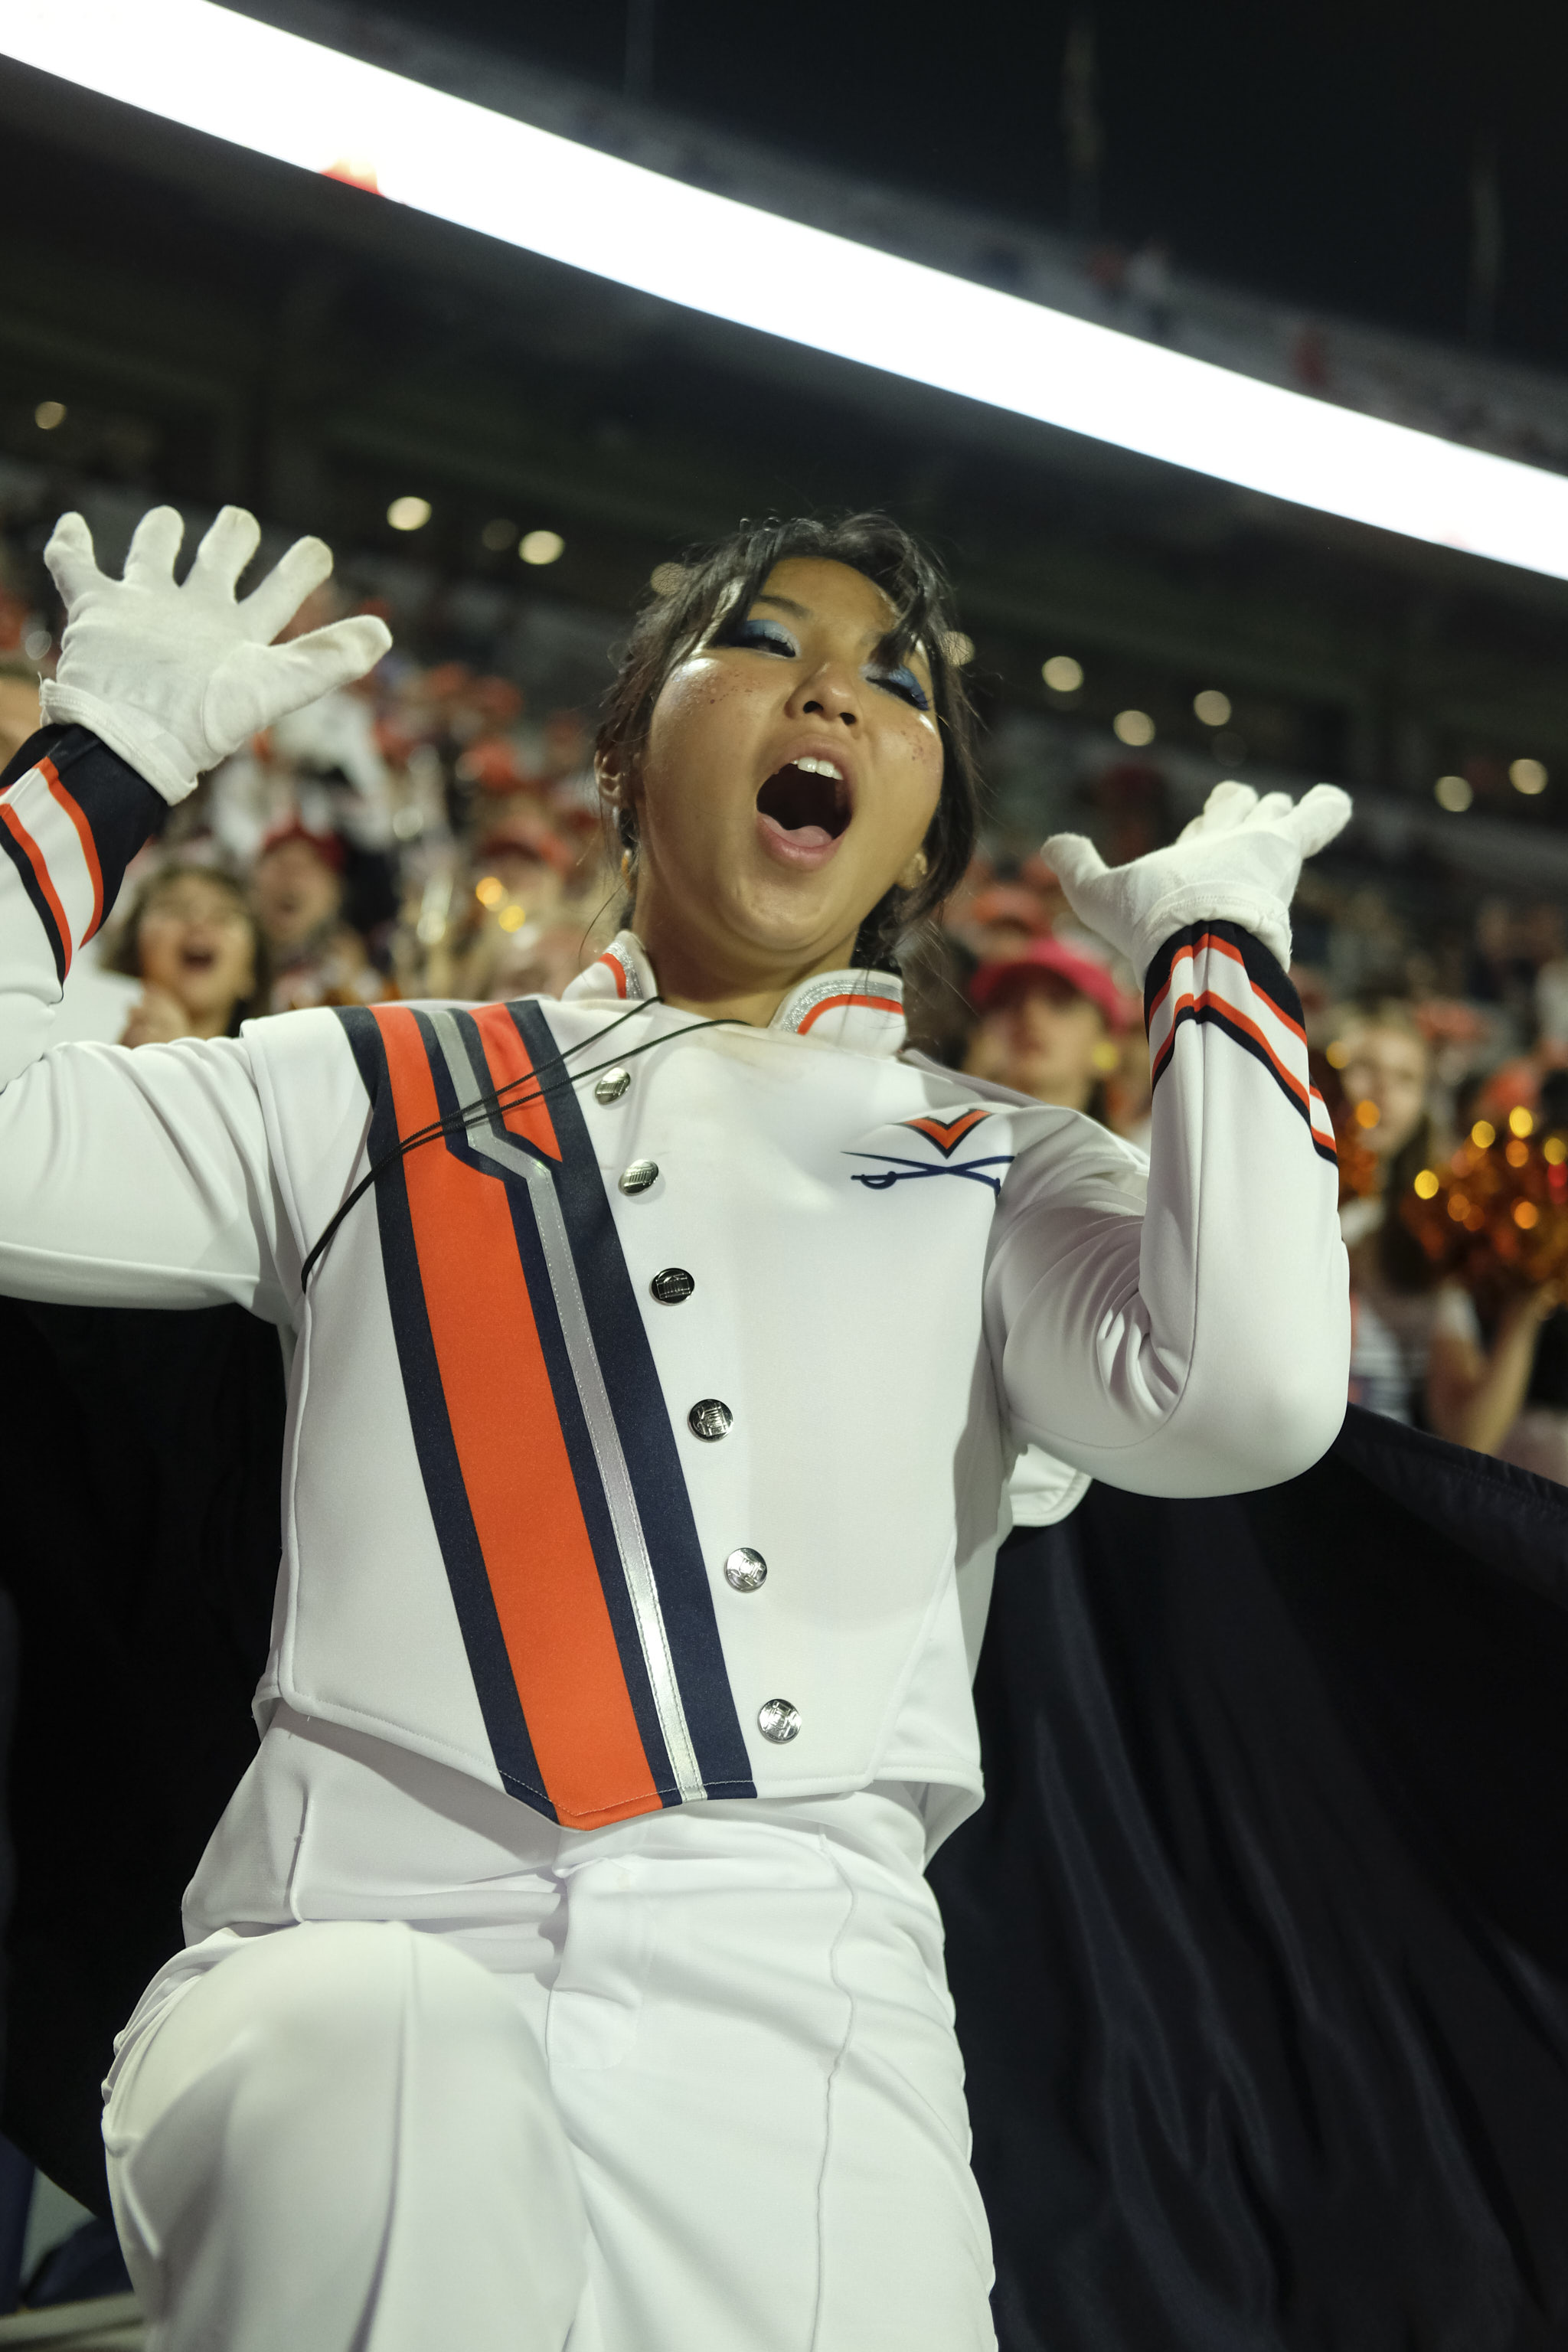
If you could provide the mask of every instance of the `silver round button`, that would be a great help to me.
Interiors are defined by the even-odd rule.
[[[734,1549],[727,1558],[724,1564],[724,1574],[729,1584],[739,1592],[749,1593],[757,1591],[765,1580],[768,1573],[766,1562],[760,1553],[747,1546]]]
[[[693,1276],[685,1269],[672,1266],[662,1269],[653,1277],[650,1286],[651,1295],[661,1303],[673,1305],[685,1302],[692,1294],[696,1286]]]
[[[783,1744],[794,1739],[802,1728],[802,1718],[797,1707],[783,1698],[773,1698],[765,1703],[759,1712],[758,1724],[763,1737],[773,1743]]]
[[[647,1189],[654,1183],[659,1173],[658,1164],[653,1160],[642,1160],[632,1162],[618,1178],[618,1189],[625,1194],[635,1194]]]
[[[616,1102],[626,1094],[631,1083],[631,1074],[624,1067],[617,1066],[605,1072],[598,1079],[594,1087],[595,1097],[602,1106]]]
[[[733,1415],[727,1404],[718,1399],[704,1399],[693,1405],[688,1415],[689,1427],[697,1437],[708,1441],[716,1441],[725,1436],[732,1426]]]

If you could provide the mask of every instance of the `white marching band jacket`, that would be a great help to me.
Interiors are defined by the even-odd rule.
[[[821,1794],[896,1779],[927,1787],[933,1837],[971,1808],[980,1779],[968,1684],[1014,1462],[1031,1444],[1074,1471],[1150,1494],[1244,1491],[1299,1474],[1332,1442],[1344,1410],[1350,1326],[1331,1129],[1309,1081],[1299,1002],[1269,952],[1234,925],[1200,922],[1168,940],[1147,976],[1154,1087],[1150,1171],[1095,1123],[963,1077],[906,1051],[899,981],[862,970],[811,979],[764,1029],[711,1024],[662,1004],[639,943],[626,933],[557,1001],[309,1010],[247,1024],[238,1039],[123,1047],[47,1041],[65,972],[162,810],[156,794],[93,735],[48,729],[13,761],[0,819],[0,1288],[23,1297],[185,1307],[234,1300],[294,1334],[275,1643],[259,1702],[358,1729],[463,1770],[574,1829],[702,1798]]]

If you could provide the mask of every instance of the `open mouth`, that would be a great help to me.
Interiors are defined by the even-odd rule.
[[[784,765],[764,782],[755,803],[760,815],[773,823],[800,848],[824,848],[840,837],[850,821],[852,807],[848,783],[834,764],[824,759],[808,756]]]
[[[216,951],[208,948],[187,947],[181,951],[181,962],[185,969],[194,971],[205,971],[210,970],[216,961]]]

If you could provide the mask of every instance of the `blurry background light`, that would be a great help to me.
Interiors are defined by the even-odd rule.
[[[488,908],[497,905],[505,898],[505,885],[498,876],[487,875],[479,879],[475,886],[475,896],[481,905]]]
[[[57,400],[46,400],[39,403],[34,411],[34,421],[38,428],[45,431],[54,430],[66,420],[68,413],[66,404]]]
[[[23,638],[22,650],[26,658],[36,663],[42,662],[53,648],[53,638],[47,629],[37,628],[28,632]]]
[[[1536,759],[1525,757],[1514,760],[1509,770],[1510,779],[1516,790],[1529,797],[1543,793],[1549,780],[1547,769]]]
[[[1437,779],[1434,787],[1434,795],[1440,806],[1452,813],[1460,813],[1469,808],[1474,798],[1472,787],[1465,777],[1456,774],[1444,774]]]
[[[508,520],[499,518],[485,523],[480,533],[481,543],[487,550],[498,552],[507,551],[517,541],[519,526]]]
[[[1042,666],[1042,678],[1051,691],[1064,695],[1075,692],[1083,685],[1084,672],[1079,661],[1071,656],[1059,655],[1049,657]]]
[[[393,529],[405,532],[416,530],[428,522],[432,510],[429,501],[416,495],[405,495],[395,499],[386,510],[386,520]]]
[[[686,577],[687,567],[676,562],[664,562],[655,566],[649,576],[649,583],[655,593],[662,597],[672,596],[679,591]]]
[[[1523,1106],[1515,1106],[1509,1113],[1508,1122],[1511,1134],[1518,1139],[1527,1138],[1534,1131],[1534,1118],[1530,1109]]]
[[[1154,722],[1149,714],[1134,708],[1118,712],[1112,722],[1113,731],[1122,743],[1133,748],[1142,748],[1152,742],[1156,732]]]
[[[521,560],[531,565],[548,565],[557,561],[564,551],[564,540],[558,532],[548,529],[536,529],[529,531],[521,539],[519,549]]]
[[[69,6],[11,0],[0,8],[0,50],[20,63],[314,174],[342,171],[344,154],[374,159],[377,201],[395,202],[663,300],[1308,508],[1565,579],[1568,575],[1568,476],[1355,410],[790,219],[633,163],[206,0],[73,0]]]
[[[975,648],[973,640],[964,632],[950,631],[943,636],[943,649],[947,658],[953,666],[963,667],[973,659]]]
[[[1195,715],[1203,725],[1213,728],[1222,728],[1227,725],[1232,715],[1232,705],[1229,698],[1221,690],[1205,688],[1194,697],[1193,708]]]
[[[1434,1198],[1439,1190],[1439,1178],[1435,1171],[1424,1168],[1414,1177],[1413,1187],[1418,1198],[1425,1200]]]

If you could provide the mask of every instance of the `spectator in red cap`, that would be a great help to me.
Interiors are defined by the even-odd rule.
[[[970,984],[970,1000],[980,1016],[965,1057],[964,1069],[1040,1100],[1070,1108],[1109,1125],[1108,1081],[1121,1064],[1117,1038],[1129,1025],[1131,1007],[1104,965],[1089,953],[1053,936],[1037,938],[1013,955],[980,965]]]
[[[342,919],[343,848],[334,835],[311,832],[296,819],[267,835],[253,871],[253,898],[258,922],[275,971],[272,1010],[377,1001],[385,992],[358,933]]]

